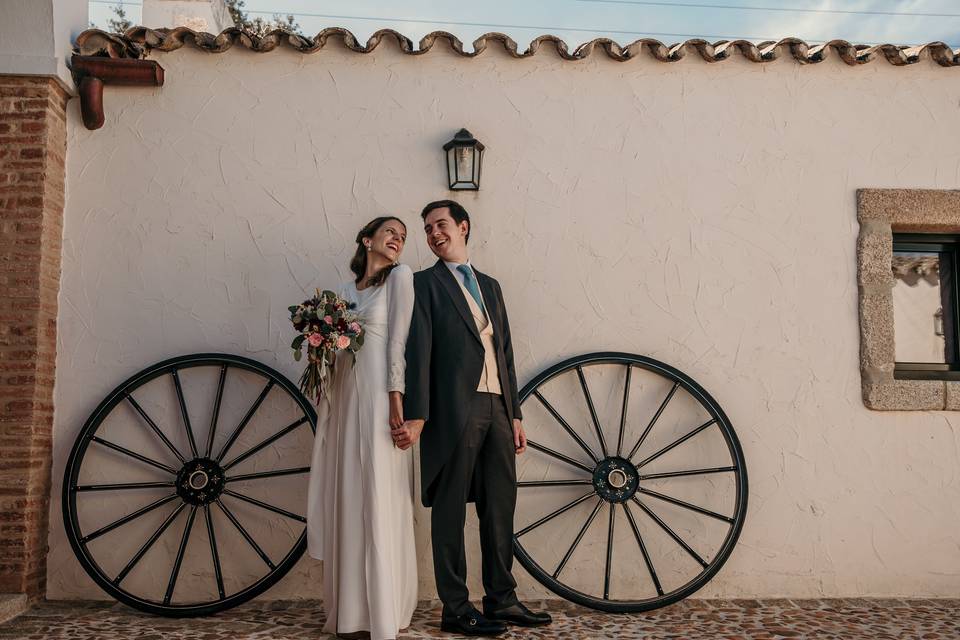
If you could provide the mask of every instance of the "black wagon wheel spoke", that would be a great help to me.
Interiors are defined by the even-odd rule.
[[[711,474],[726,472],[733,472],[737,470],[737,466],[727,466],[723,467],[719,467],[687,470],[646,474],[639,474],[639,480],[647,480],[676,477]]]
[[[225,477],[227,483],[268,478],[290,475],[302,474],[310,472],[310,467],[300,467],[296,468],[291,468],[245,474]]]
[[[680,386],[680,382],[676,381],[662,402],[644,430],[634,446],[625,458],[632,459],[639,449],[670,402],[673,398],[677,390]]]
[[[638,469],[645,466],[701,432],[716,423],[716,419],[712,418],[659,450],[643,460],[636,465]]]
[[[259,443],[242,454],[223,465],[225,471],[265,448],[302,425],[308,422],[308,416],[304,416]]]
[[[599,458],[587,444],[583,439],[542,395],[537,390],[532,393],[544,407],[561,426],[567,434],[571,436],[576,442],[587,454],[591,460],[595,463],[599,462]]]
[[[727,523],[733,523],[733,518],[729,517],[690,503],[671,496],[647,489],[641,487],[638,491],[642,493],[676,505],[682,507]]]
[[[225,489],[223,493],[270,511],[301,522],[306,524],[306,518],[268,503],[259,500],[231,490]]]
[[[609,508],[608,532],[606,550],[606,558],[604,578],[604,583],[603,596],[605,600],[609,600],[611,575],[615,518],[615,504],[610,502]]]
[[[199,456],[197,447],[187,409],[185,402],[178,369],[172,369],[171,374],[175,388],[181,413],[183,423],[186,433],[191,453],[195,459]]]
[[[577,366],[576,369],[582,391],[588,406],[592,422],[598,439],[600,443],[602,452],[604,457],[608,456],[607,448],[602,428],[583,372],[582,367]]]
[[[555,570],[553,574],[554,579],[558,578],[563,569],[579,544],[592,523],[603,504],[603,500],[598,499],[596,505],[579,531]]]
[[[182,564],[183,559],[198,507],[194,505],[191,507],[181,540],[177,555],[171,573],[163,601],[165,605],[169,605],[175,588]]]
[[[177,470],[156,460],[135,452],[115,443],[93,435],[90,440],[127,456],[154,467],[175,475]]]
[[[216,458],[216,462],[221,462],[226,454],[245,428],[262,403],[273,387],[275,381],[271,379],[266,385],[245,415],[239,424],[231,434]]]
[[[125,395],[128,402],[147,424],[150,428],[182,464],[186,461],[179,451],[162,431],[155,422],[146,412],[136,400],[130,395]]]
[[[535,487],[558,486],[569,486],[592,485],[593,481],[590,479],[579,479],[575,480],[551,480],[529,481],[522,481],[518,482],[518,487]]]
[[[622,400],[621,417],[618,435],[618,441],[616,453],[617,457],[621,455],[626,426],[629,400],[629,395],[631,382],[632,366],[628,364],[626,367],[626,371],[623,395]]]
[[[212,453],[213,444],[215,436],[223,395],[227,370],[227,365],[223,364],[220,369],[220,373],[218,383],[207,441],[205,448],[204,457],[209,457]]]
[[[177,494],[170,494],[151,503],[96,530],[80,539],[81,543],[87,543],[111,531],[148,513],[178,498]]]
[[[221,600],[226,598],[221,565],[216,540],[213,522],[211,514],[210,505],[204,505],[204,514],[208,536],[218,593]]]
[[[233,513],[226,507],[221,500],[217,500],[216,503],[246,541],[270,569],[274,570],[276,567],[270,558],[242,525]]]
[[[170,525],[184,508],[185,504],[181,503],[172,511],[162,523],[139,549],[131,559],[114,579],[113,584],[119,585]]]
[[[307,519],[271,497],[282,486],[282,496],[305,493],[310,466],[311,438],[316,429],[316,411],[294,383],[275,370],[252,359],[234,355],[202,353],[175,357],[149,366],[117,386],[93,411],[73,444],[64,473],[62,497],[63,520],[68,540],[82,567],[100,588],[118,601],[151,614],[175,617],[207,615],[235,607],[266,591],[292,569],[306,549],[306,527],[288,525],[291,519],[302,525]],[[210,560],[201,560],[201,566],[212,567],[210,588],[194,593],[187,591],[183,574],[193,570],[191,545],[196,546],[197,529],[205,527]],[[158,442],[161,454],[141,454],[113,433],[126,428]],[[263,459],[282,452],[282,464],[235,474],[239,464],[257,454]],[[146,530],[126,557],[117,558],[113,536],[120,540],[145,526]],[[147,496],[143,506],[126,507],[122,500],[141,496]],[[165,583],[139,579],[147,573],[164,575]],[[272,531],[269,547],[257,539],[261,530]],[[245,485],[275,491],[261,495],[242,490]],[[211,392],[198,395],[189,393],[194,384]],[[222,423],[227,415],[238,417],[227,429]],[[251,435],[256,446],[238,445]],[[233,505],[252,504],[249,512]],[[159,420],[160,416],[175,416],[174,421]],[[127,577],[136,569],[138,580]],[[131,419],[129,407],[139,416]]]
[[[706,569],[710,564],[703,558],[685,541],[654,512],[646,505],[633,497],[633,500],[641,509],[645,514],[649,517],[698,563]]]
[[[593,469],[576,460],[542,445],[534,441],[527,439],[527,445],[532,448],[542,452],[550,456],[589,473],[593,473]]]
[[[518,505],[513,550],[518,561],[539,582],[562,597],[582,605],[609,612],[641,612],[672,604],[701,589],[724,565],[742,530],[747,504],[747,469],[736,433],[719,404],[696,381],[675,368],[646,356],[606,351],[569,358],[534,376],[520,391],[520,404],[537,399],[590,458],[580,460],[550,448],[541,440],[527,443],[535,450],[591,476],[567,473],[554,478],[544,477],[541,465],[519,469],[517,487],[522,490]],[[597,501],[587,522],[576,522],[577,536],[557,565],[550,547],[537,548],[544,536],[525,536],[529,532],[555,519],[566,527],[573,507],[592,499]],[[561,377],[582,390],[582,400],[591,418],[575,430],[544,400],[542,391],[553,379]],[[645,503],[655,500],[689,513],[683,517],[705,516],[726,523],[726,530],[698,527],[681,535]],[[690,420],[681,435],[652,453],[644,450],[669,407],[672,420]],[[602,569],[602,580],[585,580],[567,568],[574,552],[585,554],[587,549],[599,556],[594,566]],[[705,437],[683,448],[684,462],[665,469],[649,466],[711,427],[716,429],[721,438]],[[599,539],[587,546],[582,540],[605,502],[608,506],[605,543]],[[578,497],[565,497],[566,503],[541,517],[543,502],[578,486],[593,489]],[[616,539],[620,504],[636,544],[624,548]],[[652,414],[639,412],[631,403],[644,389],[663,389],[650,398]],[[594,398],[616,398],[617,418],[598,413]],[[592,452],[583,440],[593,430],[601,451]],[[630,579],[638,568],[650,576],[652,584]],[[607,443],[603,423],[618,431]],[[651,545],[650,533],[642,527],[651,527],[661,544]],[[607,374],[616,367],[625,367],[624,376]],[[681,547],[684,553],[678,554],[671,541]],[[669,587],[660,579],[670,574]]]
[[[103,491],[140,489],[151,488],[174,488],[175,482],[133,482],[129,483],[95,484],[93,485],[78,485],[75,490],[78,492]]]
[[[658,596],[663,596],[664,592],[661,584],[647,549],[633,515],[628,506],[625,502],[622,506],[627,517],[632,531],[640,549],[642,555],[649,574],[657,592]]]
[[[538,520],[515,534],[516,539],[571,509],[588,499],[596,495],[596,492],[592,491],[560,508]]]

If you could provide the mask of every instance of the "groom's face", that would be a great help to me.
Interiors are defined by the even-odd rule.
[[[466,239],[468,224],[465,220],[458,225],[451,216],[448,207],[431,210],[424,220],[424,227],[429,247],[436,256],[442,260],[449,262],[467,263]]]

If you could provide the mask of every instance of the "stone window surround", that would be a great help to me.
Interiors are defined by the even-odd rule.
[[[960,233],[960,190],[900,189],[859,189],[857,193],[857,218],[860,225],[857,247],[861,382],[864,405],[873,410],[960,410],[960,381],[894,379],[895,347],[892,290],[894,283],[891,267],[893,256],[893,233]]]

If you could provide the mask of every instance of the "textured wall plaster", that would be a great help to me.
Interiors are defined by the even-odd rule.
[[[239,49],[217,57],[186,50],[157,57],[168,75],[162,90],[109,89],[105,128],[86,132],[72,103],[57,372],[54,479],[56,494],[66,456],[86,416],[116,384],[148,364],[177,354],[220,350],[260,359],[295,379],[299,368],[289,357],[285,307],[308,289],[345,279],[354,235],[363,222],[385,212],[399,214],[411,227],[404,261],[418,269],[434,262],[419,230],[417,213],[424,202],[448,195],[440,146],[464,125],[487,145],[482,192],[458,196],[476,220],[471,245],[475,265],[500,279],[509,306],[520,381],[573,354],[606,349],[648,354],[686,371],[708,389],[728,413],[742,441],[750,473],[751,505],[741,539],[724,569],[699,594],[703,596],[955,596],[960,589],[958,416],[942,412],[871,412],[860,399],[855,191],[859,186],[955,188],[960,180],[960,93],[950,71],[934,65],[849,67],[837,59],[805,68],[788,59],[759,66],[738,59],[711,66],[692,57],[670,66],[644,60],[620,64],[598,57],[571,64],[549,54],[518,61],[492,50],[469,61],[439,49],[417,58],[383,47],[363,56],[332,48],[308,57],[282,50],[263,57]],[[62,530],[58,500],[51,507],[49,598],[100,597],[73,557]],[[295,571],[264,597],[317,596],[320,564],[304,557]],[[417,524],[422,597],[433,597],[427,512],[420,509]],[[479,596],[475,522],[470,518],[471,585]],[[517,567],[523,595],[547,593]],[[580,569],[602,579],[600,556]]]

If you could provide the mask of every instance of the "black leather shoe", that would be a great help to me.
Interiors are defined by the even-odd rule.
[[[455,618],[441,620],[441,631],[456,633],[463,635],[480,636],[496,636],[502,634],[507,630],[507,626],[502,622],[489,620],[475,609],[471,611]]]
[[[524,605],[519,602],[513,605],[493,611],[485,607],[484,613],[487,618],[496,621],[501,621],[520,626],[528,627],[545,625],[552,623],[552,618],[548,613],[542,612],[536,613],[531,611]]]

